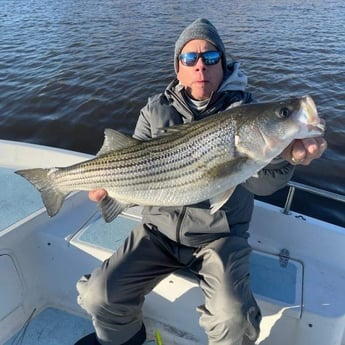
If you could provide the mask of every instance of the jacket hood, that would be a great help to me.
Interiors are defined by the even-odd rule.
[[[225,74],[224,79],[217,92],[230,91],[245,91],[247,87],[248,81],[248,79],[244,72],[241,71],[240,66],[240,62],[235,62],[227,66],[227,70]]]

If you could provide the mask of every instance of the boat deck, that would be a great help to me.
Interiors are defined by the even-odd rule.
[[[158,329],[162,335],[163,345],[200,344],[187,329],[178,328],[178,324],[183,320],[182,324],[188,324],[192,318],[194,327],[198,328],[198,315],[195,311],[196,306],[202,303],[202,298],[200,290],[196,292],[197,286],[196,280],[184,279],[183,274],[174,275],[160,284],[153,293],[148,296],[144,311],[145,319],[148,335],[147,345],[158,344],[155,339],[155,333]],[[273,314],[282,309],[289,316],[296,319],[300,317],[301,309],[301,283],[299,278],[302,274],[301,264],[291,261],[284,267],[280,265],[277,256],[257,252],[253,252],[251,259],[251,282],[259,303],[269,314]],[[47,307],[39,313],[34,312],[17,334],[4,344],[7,345],[70,345],[83,336],[93,331],[91,320],[84,316],[77,315],[54,307]],[[122,216],[111,223],[107,224],[96,214],[76,233],[64,239],[72,246],[83,252],[91,254],[100,258],[108,256],[121,245],[133,227],[137,225],[139,219]],[[166,310],[170,310],[171,324],[166,319]],[[154,319],[150,317],[152,308],[156,308]],[[206,343],[205,335],[202,336],[204,343]]]
[[[25,325],[23,327],[14,337],[5,343],[5,345],[62,345],[73,344],[84,335],[92,332],[93,330],[92,324],[90,320],[70,314],[61,310],[52,308],[48,308],[36,316],[34,314],[32,320]]]
[[[11,225],[27,216],[28,216],[42,208],[42,202],[38,194],[34,191],[33,187],[22,178],[14,173],[15,169],[5,168],[0,168],[0,181],[6,181],[6,183],[1,184],[1,192],[2,196],[0,199],[1,212],[0,223],[0,230],[5,229]]]
[[[48,308],[35,317],[28,324],[23,326],[23,329],[17,333],[14,337],[7,341],[4,345],[72,345],[79,339],[85,335],[94,331],[91,321],[87,319],[73,315],[64,311],[53,308]],[[148,335],[148,338],[144,345],[152,345],[157,344],[155,337],[152,335]]]

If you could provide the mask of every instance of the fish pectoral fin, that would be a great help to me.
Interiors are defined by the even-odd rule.
[[[140,141],[131,137],[127,135],[112,129],[106,128],[104,134],[105,134],[105,138],[103,144],[101,148],[97,154],[97,156],[110,152],[110,151],[119,150],[123,148],[138,144]]]
[[[213,214],[221,208],[227,201],[231,196],[233,193],[235,189],[235,188],[236,187],[232,188],[223,193],[217,195],[211,199],[210,200],[211,210],[211,214]]]
[[[230,160],[217,165],[211,169],[208,170],[209,175],[213,176],[214,177],[224,177],[229,175],[229,172],[234,172],[241,170],[243,166],[248,160],[248,156],[244,155],[242,156],[235,154],[237,155],[231,158],[233,159]]]
[[[124,210],[130,206],[131,205],[121,203],[114,199],[108,196],[106,196],[103,200],[98,203],[101,213],[105,221],[108,223],[112,221]]]

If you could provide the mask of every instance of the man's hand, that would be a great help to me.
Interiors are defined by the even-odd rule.
[[[91,201],[98,202],[102,201],[107,195],[107,194],[106,190],[102,189],[97,189],[89,192],[89,198]]]
[[[294,165],[303,165],[307,166],[315,159],[320,158],[327,147],[327,141],[322,137],[314,137],[316,138],[298,139],[294,140],[286,149],[284,149],[280,155],[283,159]]]

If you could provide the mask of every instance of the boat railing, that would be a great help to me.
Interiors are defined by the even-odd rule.
[[[296,189],[320,196],[329,199],[345,203],[345,195],[343,195],[336,193],[328,191],[315,187],[307,185],[293,181],[291,181],[287,184],[289,188],[284,207],[282,211],[282,213],[287,214],[289,214],[291,209],[291,205],[293,200]]]

